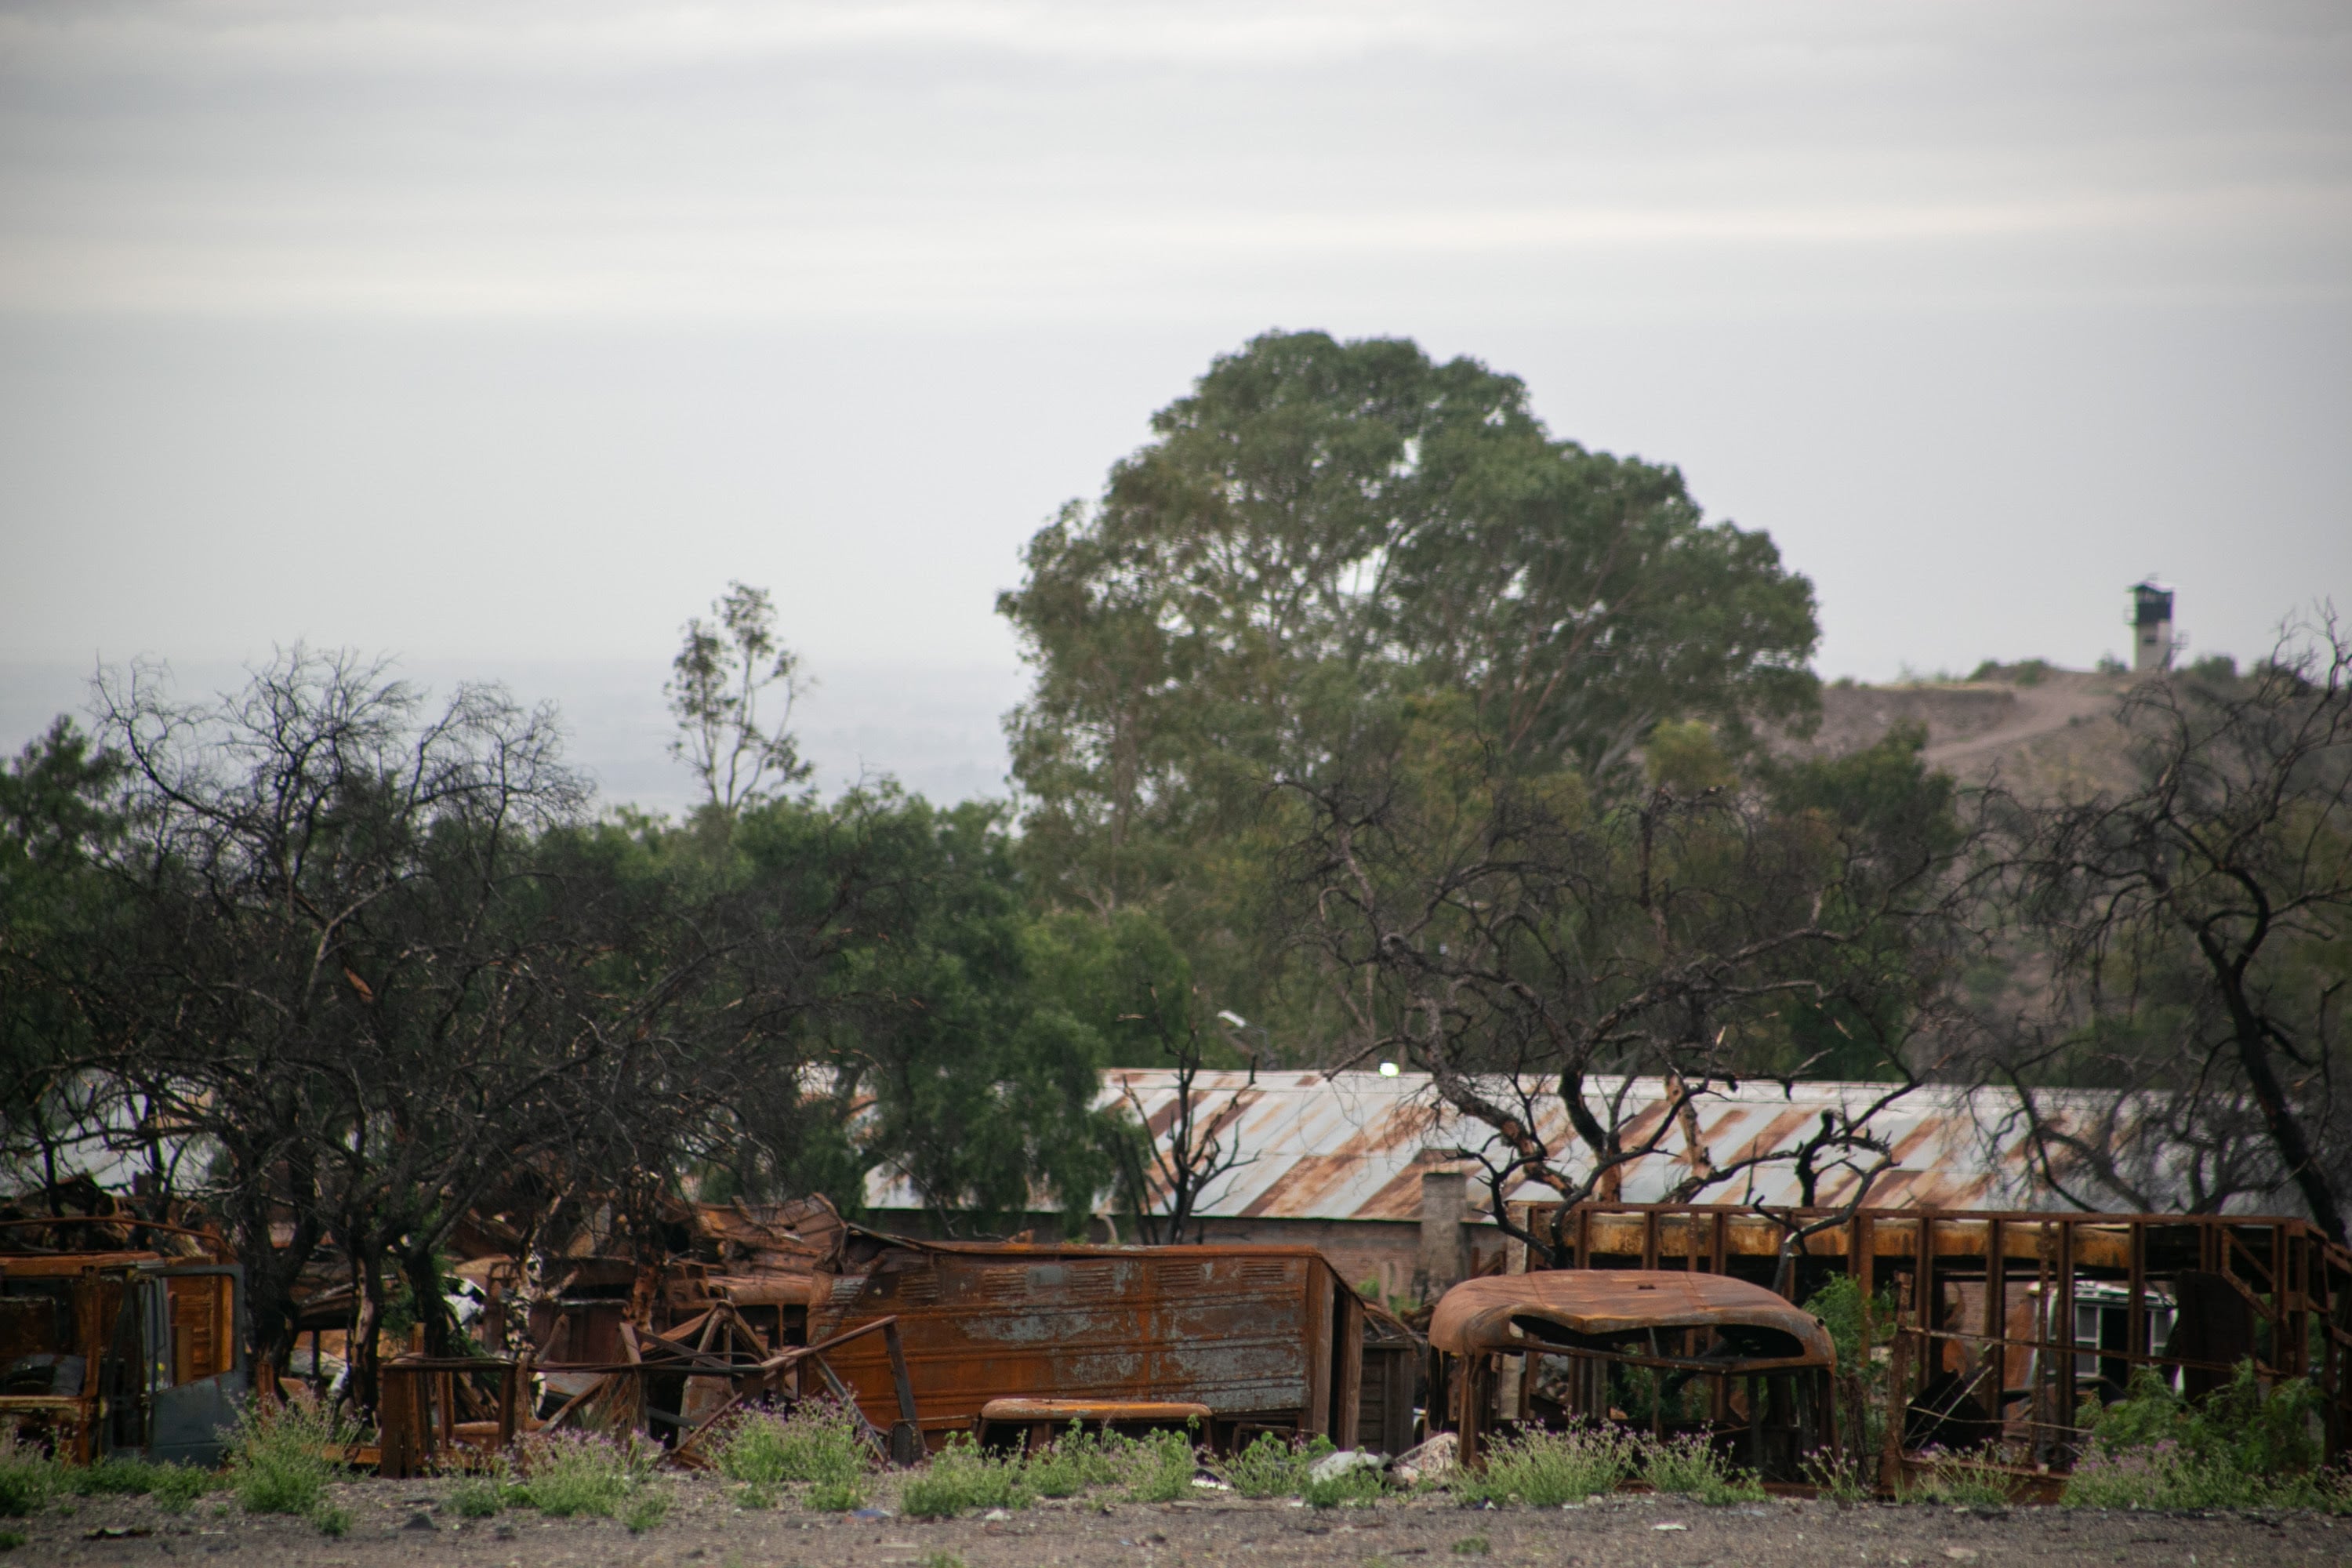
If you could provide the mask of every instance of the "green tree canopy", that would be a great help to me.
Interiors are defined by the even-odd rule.
[[[1192,391],[1154,417],[1154,440],[1115,468],[1097,504],[1072,504],[1030,542],[1024,584],[999,598],[1036,672],[1033,694],[1009,719],[1015,775],[1026,797],[1024,847],[1049,900],[1103,910],[1138,900],[1158,904],[1206,983],[1244,1001],[1250,973],[1267,973],[1265,785],[1276,776],[1307,776],[1333,754],[1365,700],[1415,690],[1460,691],[1513,768],[1539,773],[1569,768],[1602,788],[1623,777],[1642,740],[1662,721],[1704,720],[1736,747],[1753,720],[1801,718],[1817,699],[1807,663],[1818,637],[1809,582],[1785,570],[1769,536],[1706,520],[1675,469],[1553,439],[1529,411],[1523,384],[1465,358],[1437,363],[1408,340],[1342,341],[1311,332],[1267,335],[1215,362]]]

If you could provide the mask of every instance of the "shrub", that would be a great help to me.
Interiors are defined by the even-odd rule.
[[[2148,1368],[2136,1370],[2126,1397],[2097,1411],[2089,1448],[2070,1478],[2063,1501],[2074,1506],[2170,1510],[2266,1506],[2343,1508],[2351,1492],[2345,1479],[2319,1472],[2320,1447],[2315,1426],[2320,1396],[2305,1380],[2287,1380],[2265,1393],[2250,1360],[2240,1363],[2232,1381],[2194,1404],[2183,1399]]]
[[[449,1508],[462,1518],[474,1519],[494,1517],[501,1510],[503,1504],[500,1487],[497,1481],[480,1478],[470,1478],[459,1481],[451,1490],[448,1500]]]
[[[212,1473],[192,1466],[164,1465],[157,1468],[159,1473],[153,1478],[151,1495],[160,1507],[175,1513],[184,1511],[218,1483],[218,1479]]]
[[[509,1500],[554,1518],[579,1514],[612,1517],[649,1485],[659,1450],[634,1431],[619,1440],[597,1434],[563,1432],[538,1434],[518,1445],[518,1464],[523,1479],[507,1490]]]
[[[908,1478],[901,1489],[901,1508],[909,1517],[949,1518],[967,1510],[994,1508],[1023,1509],[1034,1499],[1017,1458],[1002,1459],[982,1453],[968,1434],[956,1434],[919,1473]]]
[[[867,1497],[865,1488],[857,1482],[818,1482],[809,1487],[803,1500],[807,1508],[814,1511],[850,1512],[865,1505]]]
[[[1868,1500],[1873,1493],[1863,1479],[1859,1461],[1842,1460],[1830,1451],[1821,1451],[1805,1457],[1801,1464],[1805,1478],[1818,1489],[1821,1495],[1840,1503],[1850,1505]]]
[[[164,1467],[127,1456],[109,1455],[92,1466],[69,1472],[68,1482],[71,1490],[80,1496],[116,1495],[147,1495],[152,1491]]]
[[[855,1483],[866,1475],[871,1457],[854,1414],[838,1404],[811,1401],[781,1417],[768,1412],[749,1412],[731,1422],[713,1450],[713,1461],[727,1479],[769,1487],[786,1481]]]
[[[1094,1487],[1118,1484],[1131,1469],[1134,1441],[1116,1434],[1087,1432],[1074,1422],[1069,1430],[1056,1436],[1046,1448],[1028,1458],[1024,1471],[1029,1485],[1040,1496],[1055,1499],[1075,1497]]]
[[[28,1543],[29,1537],[21,1531],[0,1531],[0,1552],[11,1552]]]
[[[625,1528],[633,1534],[642,1533],[659,1525],[666,1518],[671,1504],[667,1489],[656,1485],[638,1486],[621,1516]]]
[[[1286,1438],[1269,1433],[1261,1435],[1240,1453],[1210,1463],[1211,1471],[1244,1498],[1267,1499],[1300,1495],[1314,1462],[1337,1449],[1329,1438],[1319,1435],[1307,1439]]]
[[[1965,1507],[2004,1506],[2011,1500],[2013,1481],[1990,1460],[1938,1456],[1930,1449],[1925,1472],[1911,1479],[1905,1491],[1905,1500]]]
[[[1139,1502],[1163,1502],[1178,1500],[1192,1495],[1191,1482],[1197,1468],[1197,1458],[1189,1434],[1181,1431],[1160,1430],[1129,1443],[1126,1450],[1131,1465],[1128,1489],[1129,1500]]]
[[[1762,1500],[1766,1495],[1759,1481],[1751,1473],[1733,1471],[1703,1435],[1639,1443],[1641,1475],[1661,1493],[1685,1496],[1702,1503],[1717,1506],[1744,1501]]]
[[[13,1426],[0,1432],[0,1517],[26,1517],[40,1510],[58,1489],[59,1467],[45,1453],[20,1439]]]
[[[353,1436],[331,1409],[299,1400],[275,1406],[257,1399],[242,1412],[232,1445],[228,1468],[230,1484],[241,1507],[249,1513],[310,1514],[321,1503],[327,1485],[341,1467],[339,1457]]]
[[[1308,1477],[1299,1493],[1311,1507],[1370,1506],[1383,1493],[1384,1483],[1379,1469],[1370,1468],[1357,1468],[1323,1480]]]
[[[1465,1502],[1518,1502],[1548,1508],[1608,1492],[1633,1473],[1639,1456],[1628,1436],[1606,1427],[1580,1426],[1563,1432],[1531,1432],[1498,1439],[1487,1450],[1484,1471],[1460,1470],[1450,1485],[1455,1496]]]
[[[321,1533],[330,1537],[342,1537],[348,1533],[353,1521],[353,1516],[348,1509],[330,1504],[321,1504],[313,1512],[311,1517],[316,1527]]]

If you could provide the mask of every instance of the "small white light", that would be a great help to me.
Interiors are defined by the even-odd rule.
[[[1244,1028],[1248,1026],[1247,1020],[1231,1010],[1220,1010],[1216,1016],[1218,1019],[1235,1028]]]
[[[1393,1078],[1399,1075],[1400,1069],[1398,1064],[1392,1061],[1383,1061],[1379,1064],[1379,1072],[1381,1077]]]

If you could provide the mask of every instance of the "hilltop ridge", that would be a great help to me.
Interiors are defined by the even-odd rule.
[[[2118,703],[2134,680],[2129,674],[2071,671],[2032,664],[2007,667],[1983,679],[1869,685],[1844,681],[1823,686],[1820,725],[1810,737],[1779,736],[1772,746],[1784,755],[1835,755],[1870,745],[1898,723],[1917,722],[1927,730],[1925,761],[1970,784],[1998,778],[2009,787],[2031,798],[2048,799],[2129,784],[2126,731],[2115,717]]]

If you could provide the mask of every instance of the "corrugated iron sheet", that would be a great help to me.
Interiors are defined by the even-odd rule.
[[[1194,1081],[1198,1110],[1231,1119],[1224,1136],[1238,1145],[1244,1161],[1212,1184],[1198,1212],[1215,1218],[1414,1221],[1419,1215],[1421,1175],[1427,1168],[1462,1168],[1453,1151],[1490,1145],[1491,1131],[1439,1102],[1425,1073],[1285,1071],[1204,1073]],[[1927,1086],[1873,1118],[1871,1128],[1891,1144],[1897,1164],[1874,1181],[1868,1201],[1887,1207],[2038,1207],[2015,1097],[2003,1090]],[[1825,1111],[1856,1115],[1889,1092],[1885,1083],[1753,1081],[1706,1093],[1694,1106],[1704,1158],[1720,1171],[1756,1152],[1794,1150]],[[1172,1070],[1116,1069],[1106,1073],[1099,1104],[1133,1103],[1162,1144],[1175,1118],[1178,1086]],[[1621,1200],[1662,1202],[1691,1171],[1694,1153],[1682,1126],[1668,1128],[1655,1153],[1623,1169]],[[1706,1190],[1701,1202],[1791,1205],[1801,1197],[1791,1159],[1782,1157]],[[1571,1173],[1588,1169],[1556,1093],[1536,1099],[1536,1127]],[[1671,1103],[1664,1079],[1637,1078],[1624,1100],[1629,1138],[1644,1138]],[[911,1185],[886,1170],[870,1176],[866,1201],[878,1210],[921,1208]],[[1853,1178],[1832,1173],[1817,1188],[1816,1201],[1835,1205],[1850,1197]],[[1554,1194],[1532,1181],[1509,1196],[1512,1201],[1541,1200]],[[1601,1078],[1590,1084],[1594,1099],[1613,1095],[1625,1080]],[[1473,1182],[1473,1203],[1485,1204],[1485,1190]]]
[[[877,1258],[849,1264],[811,1310],[808,1334],[818,1341],[888,1314],[898,1318],[922,1427],[934,1443],[947,1431],[971,1428],[989,1401],[1011,1396],[1096,1402],[1181,1401],[1208,1406],[1223,1438],[1236,1421],[1315,1432],[1353,1429],[1362,1333],[1361,1304],[1319,1254],[1304,1247],[1091,1248],[886,1243]],[[829,1360],[868,1413],[892,1407],[892,1372],[877,1345],[864,1341],[832,1353]]]

